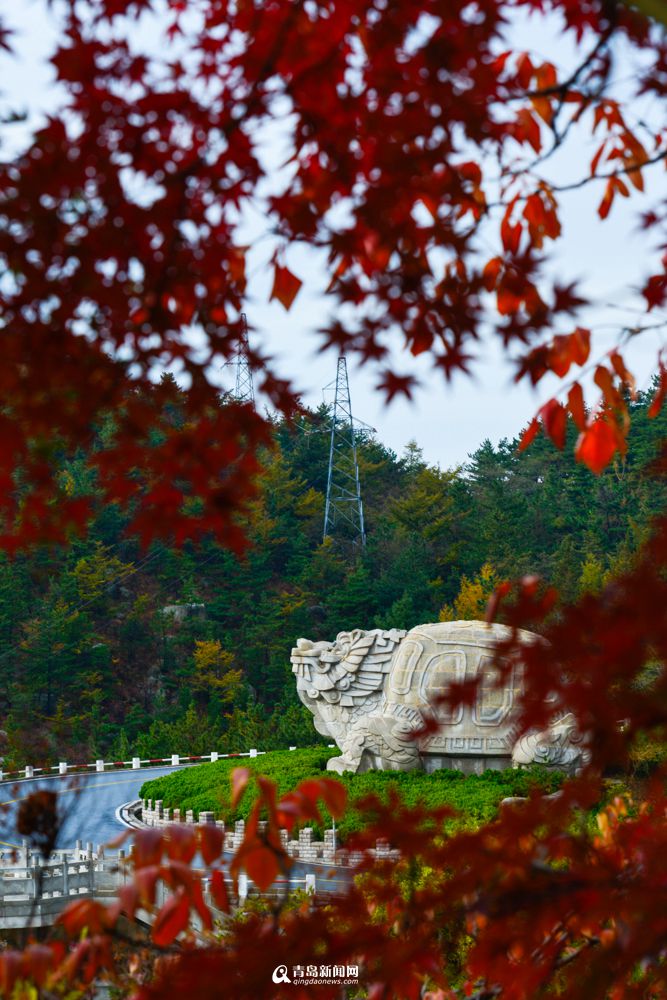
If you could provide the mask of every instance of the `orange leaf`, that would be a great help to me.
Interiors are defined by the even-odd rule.
[[[545,404],[540,411],[545,431],[556,446],[560,449],[564,448],[566,434],[567,420],[567,412],[559,401],[552,399]]]
[[[535,438],[540,428],[540,424],[536,418],[533,419],[521,436],[518,448],[520,452],[527,449]]]
[[[490,259],[486,264],[482,273],[482,279],[484,286],[488,291],[492,291],[496,286],[498,276],[502,265],[501,257],[497,256]]]
[[[622,410],[626,409],[625,403],[620,393],[614,384],[612,373],[602,365],[598,365],[594,375],[594,381],[602,391],[605,401],[610,408]]]
[[[595,174],[601,158],[606,146],[606,139],[599,148],[593,157],[590,166],[591,176],[594,176]]]
[[[581,386],[577,381],[571,388],[568,394],[568,408],[575,424],[579,430],[583,431],[586,424],[586,416],[583,391]]]
[[[271,300],[278,299],[287,311],[290,309],[297,294],[302,284],[301,280],[293,274],[285,267],[275,264],[274,283],[270,298]]]
[[[522,53],[517,60],[517,73],[520,85],[526,90],[530,84],[533,75],[534,69],[532,61],[527,53]]]
[[[607,183],[603,197],[598,208],[598,214],[601,219],[605,219],[608,215],[612,205],[616,189],[614,182],[615,178],[610,178]]]
[[[615,372],[619,378],[628,388],[633,396],[635,395],[635,380],[631,372],[628,370],[622,357],[617,350],[613,350],[610,356],[610,361]]]
[[[570,335],[571,355],[574,362],[581,366],[587,361],[590,353],[590,345],[591,333],[589,329],[585,328],[577,327],[572,335]]]
[[[555,87],[557,83],[557,72],[555,67],[552,63],[546,62],[535,69],[536,88],[540,90],[546,90]]]
[[[617,437],[608,421],[601,417],[597,417],[582,433],[577,442],[575,453],[577,460],[582,462],[596,474],[600,474],[609,463],[618,449]]]
[[[661,365],[659,384],[648,411],[648,415],[649,419],[654,419],[659,414],[667,394],[667,371]]]
[[[532,106],[537,114],[544,120],[546,124],[550,124],[553,117],[553,112],[551,100],[546,97],[539,97],[539,96],[531,99]]]
[[[515,132],[515,136],[519,142],[526,141],[533,149],[538,154],[541,149],[541,133],[538,119],[525,107],[518,112],[517,119],[518,119]]]
[[[157,914],[152,932],[153,941],[160,947],[165,947],[169,945],[187,928],[189,920],[189,902],[185,895],[180,891],[171,896]]]
[[[238,767],[232,770],[231,779],[232,788],[231,801],[231,807],[235,808],[239,801],[247,785],[252,773],[250,769],[246,767]]]
[[[509,253],[516,254],[519,248],[522,230],[521,223],[510,224],[510,213],[508,209],[501,224],[500,233],[504,249]]]

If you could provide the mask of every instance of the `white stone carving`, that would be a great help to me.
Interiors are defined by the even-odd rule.
[[[399,629],[340,632],[333,643],[300,638],[290,657],[300,699],[313,714],[317,732],[336,741],[343,755],[329,760],[328,769],[338,771],[437,769],[449,766],[468,772],[534,763],[574,772],[586,759],[572,716],[565,716],[544,732],[526,734],[517,741],[516,708],[523,689],[520,664],[507,664],[502,678],[494,664],[495,644],[509,635],[508,627],[471,620],[419,625],[408,632]],[[481,677],[473,706],[460,705],[453,711],[436,705],[453,683]],[[440,725],[436,733],[416,739],[414,734],[434,708]],[[542,641],[533,634],[522,630],[518,635],[523,644]]]
[[[577,729],[574,715],[568,713],[550,726],[547,730],[527,733],[518,740],[513,749],[512,762],[515,767],[536,763],[568,772],[576,770],[589,760],[590,754],[583,744],[583,739]]]

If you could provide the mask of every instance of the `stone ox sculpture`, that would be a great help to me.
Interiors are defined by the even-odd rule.
[[[408,632],[399,629],[341,632],[333,643],[300,638],[290,657],[300,699],[313,714],[316,731],[335,740],[343,755],[329,760],[328,768],[334,771],[397,770],[455,768],[467,773],[537,763],[574,773],[586,757],[571,714],[562,717],[546,731],[528,733],[516,741],[515,708],[521,692],[521,677],[514,667],[501,687],[497,686],[497,671],[492,667],[495,643],[508,635],[507,627],[475,621],[460,621],[419,625]],[[450,683],[482,675],[475,704],[459,707],[452,713],[438,708],[439,732],[416,741],[411,735],[421,724],[424,710],[448,689]],[[520,632],[521,642],[540,641],[530,632]]]

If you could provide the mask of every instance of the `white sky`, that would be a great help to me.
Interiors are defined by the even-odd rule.
[[[412,437],[422,446],[426,460],[444,467],[460,464],[486,437],[495,442],[504,437],[514,437],[533,416],[541,401],[553,394],[558,380],[545,379],[538,395],[527,386],[512,385],[513,369],[489,336],[480,346],[473,379],[461,374],[449,385],[428,370],[428,359],[414,359],[408,353],[395,360],[399,372],[414,371],[424,382],[413,403],[397,401],[387,408],[375,388],[378,371],[349,364],[354,415],[377,429],[379,438],[399,453]],[[562,239],[557,243],[553,271],[563,283],[581,279],[581,290],[595,305],[576,321],[594,328],[593,357],[612,347],[620,329],[642,321],[641,302],[633,292],[658,255],[636,224],[637,214],[667,194],[664,170],[659,165],[646,174],[647,195],[634,192],[630,201],[615,202],[610,217],[601,223],[595,213],[604,182],[564,195],[561,202]],[[288,265],[305,282],[288,314],[278,302],[268,303],[273,274],[266,265],[273,248],[266,241],[258,243],[251,255],[247,313],[258,345],[274,356],[277,374],[291,378],[306,404],[315,406],[322,401],[322,387],[335,378],[336,353],[319,354],[317,332],[334,304],[322,294],[328,280],[314,252],[296,248],[287,258]],[[43,0],[0,0],[0,12],[19,33],[15,40],[21,59],[0,55],[0,109],[8,105],[28,109],[32,119],[57,106],[58,92],[46,60],[55,39]],[[577,146],[577,155],[560,153],[549,165],[549,177],[562,183],[579,178],[596,145],[590,137],[585,147]],[[641,386],[648,384],[659,344],[657,336],[646,334],[636,340],[629,355]],[[537,33],[538,20],[513,27],[511,45],[553,58],[553,40]],[[261,218],[249,219],[244,227],[251,243],[261,228]],[[633,67],[620,56],[617,73],[631,77]],[[573,326],[565,325],[553,332],[569,333]],[[267,156],[278,157],[269,142]],[[489,257],[498,249],[489,245]],[[566,59],[574,54],[561,49]],[[0,155],[8,156],[6,145]]]

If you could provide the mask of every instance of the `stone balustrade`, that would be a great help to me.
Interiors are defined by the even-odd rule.
[[[124,852],[120,851],[117,855],[106,858],[102,847],[93,848],[92,842],[84,846],[79,840],[73,849],[57,850],[46,860],[24,840],[20,848],[0,852],[0,929],[37,928],[51,925],[64,907],[76,897],[87,895],[97,898],[113,896],[125,878],[123,867]]]
[[[128,878],[132,877],[131,866],[127,866],[125,850],[105,858],[103,848],[78,842],[74,849],[57,850],[46,860],[24,840],[20,848],[0,851],[0,930],[46,927],[52,925],[66,906],[82,896],[105,900],[111,899]],[[241,905],[249,895],[258,892],[243,871],[236,882],[224,874],[228,897],[234,906]],[[291,877],[288,881],[289,888],[315,892],[317,888],[314,874]],[[157,887],[156,906],[161,906],[166,900],[171,890],[161,881]],[[215,903],[209,894],[209,879],[203,879],[203,888],[208,904],[215,910]],[[268,895],[282,891],[281,886],[276,884]],[[241,826],[230,837],[244,834]],[[327,891],[326,883],[322,884],[323,891]]]
[[[314,841],[312,828],[307,827],[300,830],[297,839],[291,839],[287,830],[280,830],[281,844],[290,857],[296,861],[314,864],[341,865],[358,865],[363,857],[362,852],[348,852],[336,847],[336,832],[332,829],[325,830],[323,841]],[[202,825],[215,824],[224,834],[224,851],[235,852],[243,841],[245,830],[244,820],[235,821],[233,829],[227,829],[223,820],[215,820],[214,814],[209,811],[200,811],[196,820],[193,810],[188,810],[185,815],[185,825]],[[139,812],[143,825],[154,827],[166,827],[172,822],[183,822],[180,810],[165,808],[162,800],[143,799]],[[378,860],[396,861],[400,856],[399,852],[391,848],[387,840],[379,839],[373,852]],[[260,821],[260,831],[267,825]]]

